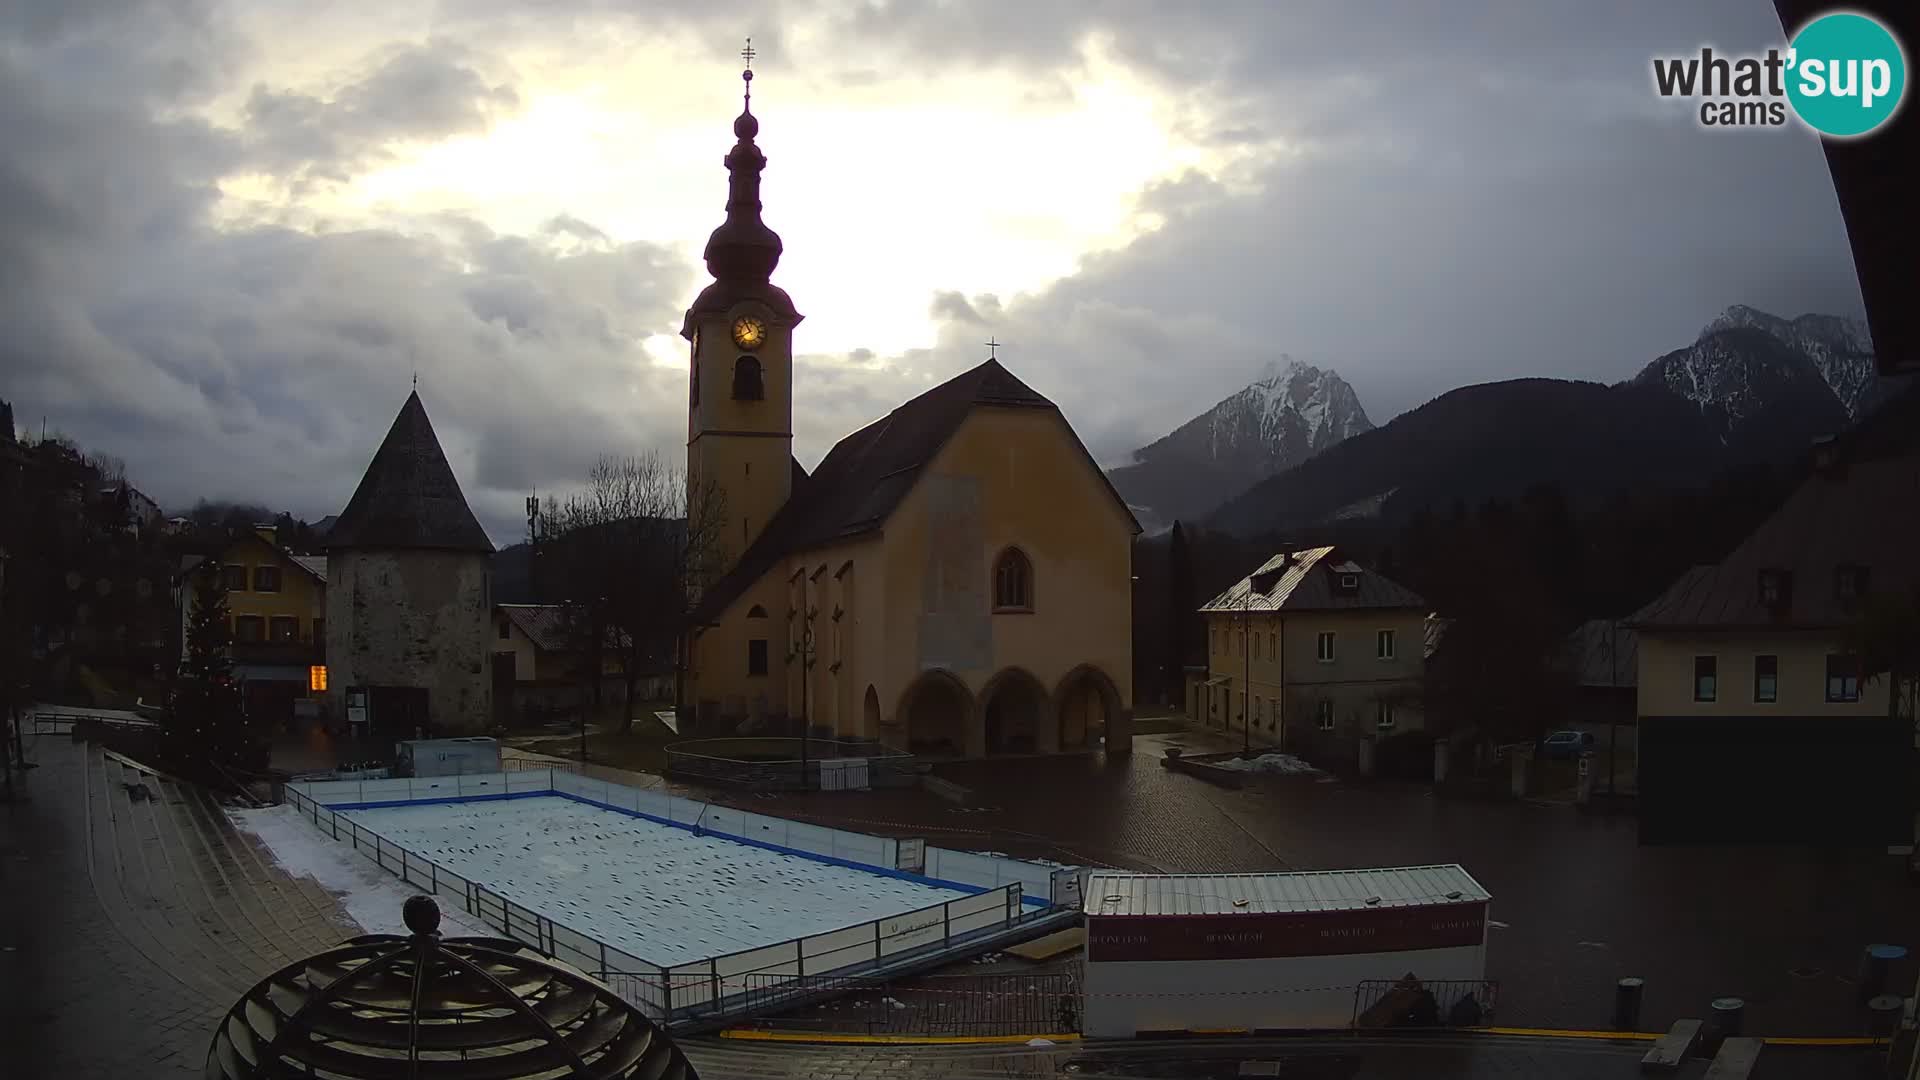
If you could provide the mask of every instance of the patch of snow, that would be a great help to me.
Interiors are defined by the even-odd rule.
[[[490,802],[403,806],[349,811],[345,815],[389,841],[574,930],[649,962],[671,965],[785,941],[923,909],[972,895],[709,836],[553,796]]]
[[[254,810],[229,809],[227,813],[239,829],[260,838],[278,865],[293,877],[309,877],[338,898],[350,917],[367,933],[408,934],[401,913],[406,899],[424,892],[388,873],[346,843],[335,841],[321,832],[289,804]],[[451,896],[436,897],[441,911],[440,933],[444,936],[501,936],[467,914]]]
[[[1296,774],[1319,775],[1322,771],[1294,755],[1273,751],[1251,759],[1234,757],[1207,763],[1217,767],[1241,771],[1269,774]]]
[[[1057,1045],[1052,1040],[1041,1038],[1034,1038],[1027,1041],[1026,1045],[1030,1047],[1049,1047]]]

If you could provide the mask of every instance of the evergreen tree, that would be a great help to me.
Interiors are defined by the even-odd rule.
[[[163,749],[170,768],[197,778],[213,763],[226,768],[257,769],[264,764],[261,749],[245,717],[240,687],[234,677],[229,653],[228,608],[218,563],[208,559],[193,571],[193,600],[186,633],[186,655],[167,711],[163,733]]]

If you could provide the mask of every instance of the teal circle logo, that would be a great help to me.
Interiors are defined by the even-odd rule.
[[[1905,90],[1905,58],[1902,48],[1889,30],[1869,16],[1839,11],[1812,20],[1797,33],[1790,43],[1787,95],[1797,115],[1810,126],[1827,136],[1850,137],[1867,134],[1885,123],[1899,107]]]

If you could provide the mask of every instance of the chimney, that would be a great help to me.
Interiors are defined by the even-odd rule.
[[[271,546],[277,546],[276,538],[277,532],[276,527],[270,523],[256,523],[253,527],[254,534]]]
[[[1814,472],[1818,475],[1836,477],[1844,475],[1844,463],[1841,444],[1837,436],[1829,434],[1814,439],[1812,443],[1812,457]]]

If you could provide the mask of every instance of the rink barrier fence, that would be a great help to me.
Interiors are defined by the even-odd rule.
[[[800,996],[813,977],[888,968],[988,938],[1054,912],[1049,891],[1029,896],[1028,881],[1051,891],[1055,868],[1008,859],[925,847],[926,873],[910,873],[885,864],[898,859],[899,841],[740,811],[553,770],[528,770],[447,777],[289,783],[284,788],[287,800],[322,833],[350,846],[408,884],[457,901],[468,915],[505,936],[600,979],[648,1015],[668,1022],[732,1015],[747,1007],[761,1007],[787,983]],[[841,928],[672,966],[644,960],[511,900],[354,822],[345,812],[382,807],[487,801],[552,795],[734,842],[973,895]]]

